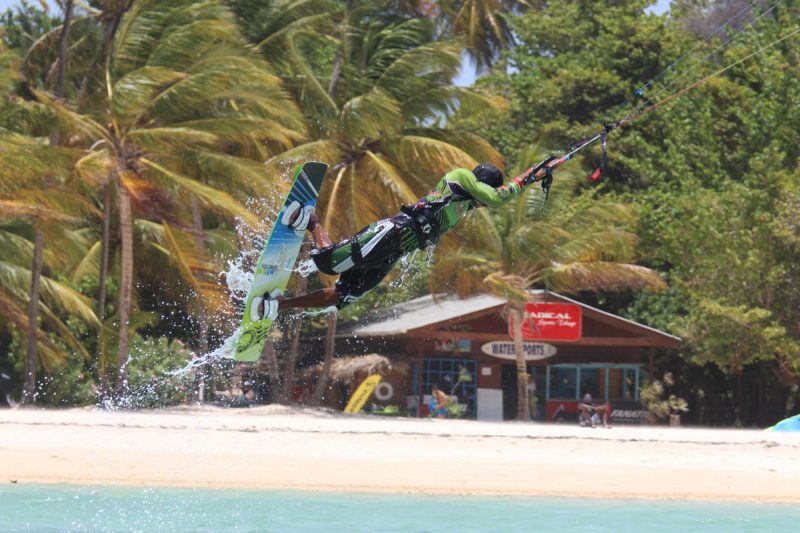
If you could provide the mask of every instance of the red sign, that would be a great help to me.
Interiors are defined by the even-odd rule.
[[[550,303],[526,303],[522,326],[523,340],[577,341],[581,338],[582,330],[582,320],[581,307],[574,304]],[[513,339],[513,321],[510,315],[509,320],[509,334]]]

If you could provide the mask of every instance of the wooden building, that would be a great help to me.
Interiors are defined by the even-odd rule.
[[[517,411],[517,373],[512,339],[509,333],[506,301],[490,294],[463,299],[450,295],[422,297],[394,307],[349,327],[341,327],[337,342],[337,353],[376,353],[407,362],[408,373],[394,376],[379,402],[397,406],[421,415],[427,414],[427,398],[434,383],[455,395],[465,409],[464,417],[486,420],[514,419]],[[548,421],[575,418],[578,400],[589,393],[595,401],[610,401],[613,408],[612,420],[636,422],[644,415],[639,402],[639,386],[647,371],[651,373],[655,348],[677,348],[681,339],[669,334],[606,312],[552,292],[536,291],[537,303],[530,306],[523,321],[523,330],[530,339],[525,344],[528,371],[535,385],[536,409],[535,418]]]

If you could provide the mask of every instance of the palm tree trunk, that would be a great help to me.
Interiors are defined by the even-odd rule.
[[[516,357],[518,406],[517,409],[517,420],[522,421],[530,421],[530,414],[527,383],[527,366],[524,351],[524,345],[522,331],[522,317],[521,304],[510,304],[510,313],[512,317],[513,323],[514,344]]]
[[[108,276],[110,249],[110,232],[112,193],[112,184],[108,183],[104,188],[104,197],[101,246],[101,261],[99,279],[98,312],[98,317],[101,327],[98,333],[98,348],[97,371],[101,394],[105,395],[107,378],[106,371],[106,365],[104,349],[104,330],[105,312],[107,293],[106,285]]]
[[[209,348],[208,344],[209,324],[208,313],[206,308],[202,302],[198,304],[198,319],[199,332],[198,347],[199,355],[203,357],[208,354]],[[197,197],[191,197],[191,205],[195,235],[195,244],[198,251],[201,255],[205,255],[205,249],[202,220],[202,215]],[[203,403],[205,381],[203,369],[199,368],[196,374],[194,386],[194,395],[197,402]]]
[[[271,401],[284,405],[288,403],[281,395],[282,389],[280,379],[280,370],[276,355],[272,338],[268,336],[261,351],[261,359],[265,361],[266,370],[269,381]]]
[[[294,320],[292,326],[290,343],[285,365],[281,395],[287,402],[290,400],[292,388],[295,383],[295,373],[298,354],[302,321],[302,314],[301,310]],[[304,277],[300,277],[298,285],[298,294],[303,294],[307,291],[308,280]]]
[[[328,388],[329,374],[333,361],[338,314],[335,310],[329,315],[324,358],[322,370],[315,388],[310,404],[317,407],[321,402],[325,392]]]
[[[347,37],[349,22],[349,16],[352,5],[352,0],[347,0],[345,4],[345,15],[342,24],[343,29],[342,30],[341,41],[337,50],[332,71],[331,77],[328,88],[328,94],[331,98],[335,99],[339,84],[341,79],[342,69],[342,64],[344,52],[347,46]]]
[[[25,364],[25,378],[21,403],[25,405],[33,403],[35,394],[35,390],[37,363],[38,312],[40,279],[42,267],[43,249],[43,235],[38,229],[35,234],[33,263],[31,273],[31,285],[28,314],[27,353]]]
[[[114,171],[114,181],[117,188],[119,208],[121,243],[121,268],[118,311],[119,319],[118,369],[117,376],[116,391],[118,396],[124,395],[127,389],[128,342],[133,270],[133,225],[130,195],[122,182],[119,173]]]
[[[36,372],[36,352],[38,325],[39,290],[43,251],[43,237],[40,231],[36,229],[35,236],[33,264],[31,274],[31,285],[28,315],[28,344],[25,365],[25,379],[21,403],[28,404],[33,402],[35,390]],[[67,44],[69,28],[72,16],[73,0],[67,0],[65,8],[65,18],[60,37],[59,50],[55,86],[55,93],[56,97],[62,98],[67,56]],[[50,137],[50,142],[53,146],[59,142],[57,136],[54,132]]]
[[[108,19],[104,29],[103,44],[102,50],[96,53],[92,61],[92,65],[87,70],[87,74],[83,78],[77,99],[77,103],[78,107],[82,106],[87,94],[90,83],[90,78],[99,57],[105,58],[108,55],[112,41],[121,20],[129,6],[126,4],[126,0],[118,0],[116,8]],[[105,10],[104,15],[110,11]]]
[[[284,370],[283,380],[280,397],[288,403],[291,397],[291,390],[295,383],[295,375],[296,365],[299,349],[299,345],[302,322],[302,311],[301,309],[292,324],[290,343]],[[298,283],[297,294],[305,294],[308,286],[308,279],[301,276]],[[307,256],[310,248],[310,244],[307,240],[303,245],[299,255],[302,259]]]
[[[63,96],[63,88],[66,69],[68,42],[68,35],[73,12],[73,0],[66,0],[66,4],[64,8],[64,23],[60,35],[58,61],[55,85],[55,95],[59,98]]]

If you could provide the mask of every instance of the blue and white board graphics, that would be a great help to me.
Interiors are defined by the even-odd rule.
[[[256,361],[260,356],[264,342],[271,329],[272,320],[253,318],[259,314],[251,309],[265,294],[269,295],[276,289],[285,290],[304,239],[304,231],[295,231],[282,222],[286,209],[295,201],[305,206],[315,206],[327,167],[323,162],[307,162],[297,168],[295,172],[292,187],[277,217],[268,240],[257,264],[252,284],[246,298],[240,334],[235,344],[235,360],[240,361]]]

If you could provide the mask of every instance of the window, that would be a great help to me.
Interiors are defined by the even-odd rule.
[[[549,368],[549,382],[548,399],[559,399],[572,400],[576,399],[577,383],[577,367],[571,367],[553,366]]]
[[[623,400],[638,400],[639,398],[638,390],[639,386],[639,373],[638,368],[634,369],[629,368],[624,370],[625,379],[623,385]]]
[[[585,394],[590,394],[594,400],[600,400],[605,399],[605,369],[597,368],[580,368],[580,388],[578,392],[578,398],[583,398]]]
[[[585,365],[551,365],[547,367],[547,400],[578,400],[588,393],[595,401],[614,400],[638,400],[639,376],[640,369],[638,365],[592,364]]]
[[[430,394],[432,385],[438,385],[447,395],[456,395],[460,403],[467,405],[464,416],[468,418],[474,418],[476,414],[475,406],[477,381],[477,361],[466,359],[436,358],[426,358],[423,379],[423,394]]]

